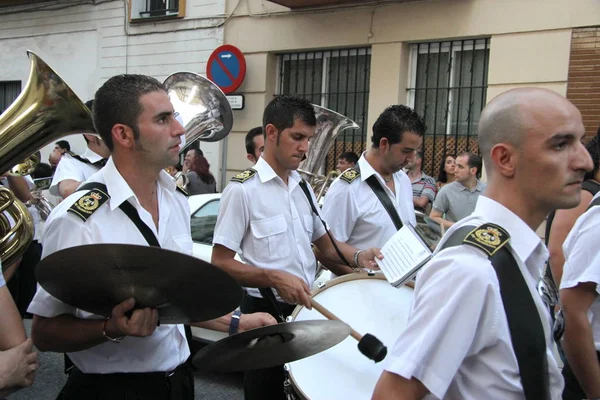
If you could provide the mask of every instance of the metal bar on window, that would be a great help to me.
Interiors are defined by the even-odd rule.
[[[435,161],[436,149],[437,123],[438,112],[439,94],[440,91],[437,88],[439,87],[440,69],[442,62],[442,42],[438,42],[439,49],[438,54],[438,58],[436,78],[436,88],[435,92],[436,94],[435,98],[434,117],[434,127],[433,138],[431,164],[431,168],[430,172],[435,173]],[[444,149],[442,157],[445,158],[446,149]]]
[[[456,125],[454,145],[455,149],[455,154],[458,154],[458,137],[460,134],[459,128],[460,122],[460,112],[462,92],[462,79],[464,55],[464,40],[462,40],[461,43],[459,75],[459,79],[458,88],[459,86],[458,93],[458,98],[456,104]]]
[[[473,45],[471,64],[470,72],[471,74],[470,80],[469,97],[469,106],[467,112],[467,123],[466,146],[466,150],[469,151],[470,149],[470,140],[471,124],[473,116],[474,111],[473,110],[474,103],[473,98],[473,87],[475,72],[475,57],[476,53],[475,44],[474,40]]]

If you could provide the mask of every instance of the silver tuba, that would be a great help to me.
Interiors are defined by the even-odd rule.
[[[315,133],[311,140],[306,159],[302,163],[298,171],[313,188],[314,192],[318,194],[317,201],[324,195],[328,187],[337,175],[337,172],[331,170],[326,176],[318,174],[330,149],[333,145],[338,135],[343,131],[347,129],[358,129],[359,125],[349,118],[343,115],[324,107],[313,104],[317,120],[317,125]]]
[[[181,150],[183,152],[196,141],[202,141],[213,142],[221,140],[229,134],[233,126],[233,113],[228,100],[221,90],[210,80],[198,74],[190,72],[176,72],[165,79],[164,84],[174,109],[186,131]]]

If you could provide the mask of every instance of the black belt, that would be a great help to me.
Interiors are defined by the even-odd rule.
[[[107,374],[93,373],[85,373],[75,366],[71,370],[70,374],[75,378],[81,378],[92,381],[96,380],[100,380],[143,379],[153,380],[162,379],[167,379],[180,372],[183,372],[187,367],[185,362],[176,367],[174,370],[168,371],[125,373],[111,373]]]

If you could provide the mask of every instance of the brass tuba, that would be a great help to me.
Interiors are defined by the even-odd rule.
[[[233,126],[233,113],[229,102],[221,89],[208,79],[198,74],[190,72],[178,72],[168,76],[163,83],[172,104],[179,119],[186,131],[181,149],[182,153],[196,141],[216,142],[226,137],[230,132]]]
[[[356,129],[360,127],[350,118],[324,107],[312,104],[318,121],[315,133],[311,140],[306,159],[302,163],[298,171],[313,188],[314,192],[317,193],[317,200],[324,196],[328,187],[337,175],[337,171],[331,171],[325,176],[319,174],[319,171],[323,164],[326,156],[339,134],[346,129]]]
[[[0,117],[0,174],[8,171],[17,164],[24,165],[19,174],[30,174],[39,161],[34,153],[47,144],[63,136],[74,133],[95,133],[91,113],[84,104],[54,70],[33,52],[27,51],[31,61],[31,66],[28,81],[20,95]],[[4,270],[19,259],[28,246],[33,236],[33,221],[25,205],[15,198],[10,190],[3,187],[0,191],[0,257]]]

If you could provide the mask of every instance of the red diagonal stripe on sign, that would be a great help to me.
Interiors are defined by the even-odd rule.
[[[231,79],[232,83],[236,82],[235,81],[235,79],[231,73],[227,68],[225,64],[221,61],[220,56],[217,56],[215,60],[216,60],[217,64],[221,67],[227,76]]]

